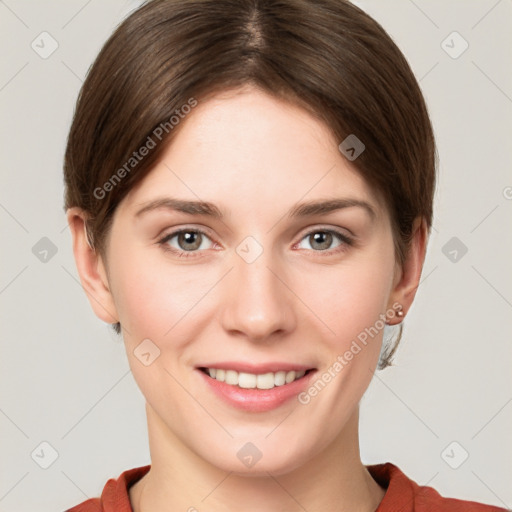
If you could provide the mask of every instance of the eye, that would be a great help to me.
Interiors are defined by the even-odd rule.
[[[180,257],[195,257],[194,253],[208,248],[208,241],[214,244],[204,231],[198,229],[184,228],[167,234],[161,239],[158,242],[164,250],[176,254]]]
[[[164,235],[165,236],[157,242],[164,250],[172,253],[180,257],[200,257],[198,253],[209,248],[212,248],[215,244],[205,232],[199,229],[193,228],[183,228]],[[346,250],[348,246],[352,246],[354,242],[349,236],[335,230],[329,229],[316,229],[306,234],[296,246],[299,248],[302,241],[306,240],[314,252],[325,252],[330,255],[336,253]],[[332,249],[332,244],[337,241],[339,243]],[[212,245],[208,248],[208,242]]]
[[[327,229],[316,229],[306,234],[297,246],[301,249],[300,244],[305,240],[309,243],[311,248],[316,252],[327,252],[330,254],[336,253],[347,249],[347,246],[353,246],[353,241],[351,238],[344,234],[335,230]],[[336,245],[332,251],[332,243],[338,241],[338,245]]]

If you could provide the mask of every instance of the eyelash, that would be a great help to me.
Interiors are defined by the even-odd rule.
[[[176,236],[185,233],[193,233],[203,235],[211,239],[211,238],[205,231],[195,228],[183,228],[167,234],[157,242],[162,248],[166,252],[172,253],[180,258],[201,257],[195,254],[195,253],[203,251],[182,251],[171,247],[166,243]],[[326,249],[328,250],[311,251],[318,253],[325,253],[329,255],[337,254],[346,251],[347,248],[354,245],[354,240],[350,237],[336,230],[330,229],[322,229],[317,228],[305,234],[299,242],[316,233],[327,233],[336,236],[342,243],[338,247],[333,250]]]

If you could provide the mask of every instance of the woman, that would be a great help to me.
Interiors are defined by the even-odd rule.
[[[437,156],[432,129],[422,93],[403,55],[376,21],[347,1],[153,0],[142,6],[118,27],[98,56],[81,90],[65,156],[66,209],[79,276],[95,313],[123,335],[131,370],[145,398],[152,465],[131,469],[107,483],[101,496],[74,507],[70,511],[257,510],[379,510],[501,510],[487,505],[444,498],[431,488],[418,486],[393,464],[363,466],[358,449],[358,405],[377,367],[388,366],[396,344],[383,344],[384,325],[400,326],[412,303],[419,283],[431,224]]]

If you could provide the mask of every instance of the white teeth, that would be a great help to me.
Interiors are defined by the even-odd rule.
[[[259,389],[269,389],[273,388],[275,384],[275,380],[274,373],[270,372],[271,373],[261,374],[257,376],[257,380],[256,387]]]
[[[295,379],[296,375],[295,371],[290,371],[286,373],[285,381],[287,384],[293,382]]]
[[[275,386],[281,386],[285,384],[286,382],[286,372],[284,371],[279,371],[275,373],[274,382],[275,382]]]
[[[227,384],[234,385],[238,385],[239,376],[238,372],[237,372],[233,370],[226,370],[225,375],[225,381]]]
[[[247,389],[271,389],[276,386],[282,386],[290,383],[304,376],[306,372],[304,370],[298,371],[286,371],[270,372],[263,374],[252,374],[244,372],[239,373],[233,370],[229,370],[209,368],[205,370],[211,377],[221,382],[225,382],[231,385],[237,385],[242,388]]]
[[[256,387],[257,379],[256,375],[241,372],[239,375],[238,379],[238,383],[239,387],[250,389]]]

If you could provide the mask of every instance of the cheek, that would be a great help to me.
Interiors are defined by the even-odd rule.
[[[168,372],[175,373],[175,369],[181,365],[190,340],[198,336],[201,326],[201,299],[205,297],[216,280],[211,271],[194,271],[192,266],[178,265],[171,263],[161,256],[150,257],[147,249],[130,251],[130,256],[120,258],[112,277],[114,284],[116,306],[120,322],[123,327],[123,336],[127,354],[134,377],[147,400],[152,404],[167,403],[183,395],[180,386],[173,381]],[[159,354],[147,367],[137,355],[150,352],[150,359]],[[147,338],[153,343],[148,345]]]
[[[114,297],[121,325],[126,329],[128,338],[135,342],[139,339],[148,338],[157,340],[172,337],[172,330],[179,330],[182,324],[189,323],[193,318],[194,308],[211,286],[212,281],[204,271],[193,272],[190,267],[173,264],[154,251],[154,257],[148,257],[148,248],[139,250],[135,249],[127,256],[118,259],[119,263],[112,275],[115,290]]]
[[[312,431],[322,432],[326,440],[335,437],[355,409],[370,382],[377,363],[381,347],[384,325],[381,315],[385,314],[392,283],[394,264],[393,246],[383,239],[380,244],[375,244],[375,250],[369,250],[345,261],[335,272],[331,268],[308,278],[304,285],[303,293],[309,290],[310,303],[320,321],[315,322],[323,332],[322,340],[325,357],[323,366],[309,388],[299,398],[300,403],[305,405],[304,413]],[[325,417],[331,418],[329,424],[325,424]]]
[[[170,261],[156,251],[148,259],[148,249],[135,247],[127,254],[117,258],[118,263],[112,274],[115,292],[114,297],[121,324],[126,330],[125,340],[137,343],[146,338],[157,340],[172,339],[187,325],[191,327],[202,308],[200,303],[218,280],[219,269],[207,264],[198,266],[180,265]],[[313,315],[312,320],[325,335],[325,340],[332,340],[334,348],[342,350],[344,344],[376,322],[380,314],[385,311],[391,283],[394,260],[392,241],[386,239],[375,241],[372,246],[351,255],[337,264],[324,266],[314,262],[296,270],[296,278],[291,277],[294,289],[306,306],[306,311]]]
[[[329,342],[331,349],[338,353],[345,350],[358,335],[376,324],[378,329],[382,332],[383,325],[378,316],[385,313],[392,283],[394,261],[393,249],[389,246],[389,250],[377,251],[368,251],[363,255],[351,257],[336,267],[331,267],[318,272],[303,273],[309,278],[302,280],[301,295],[307,298],[306,302],[316,317],[321,320],[319,326],[325,335],[324,339]]]

